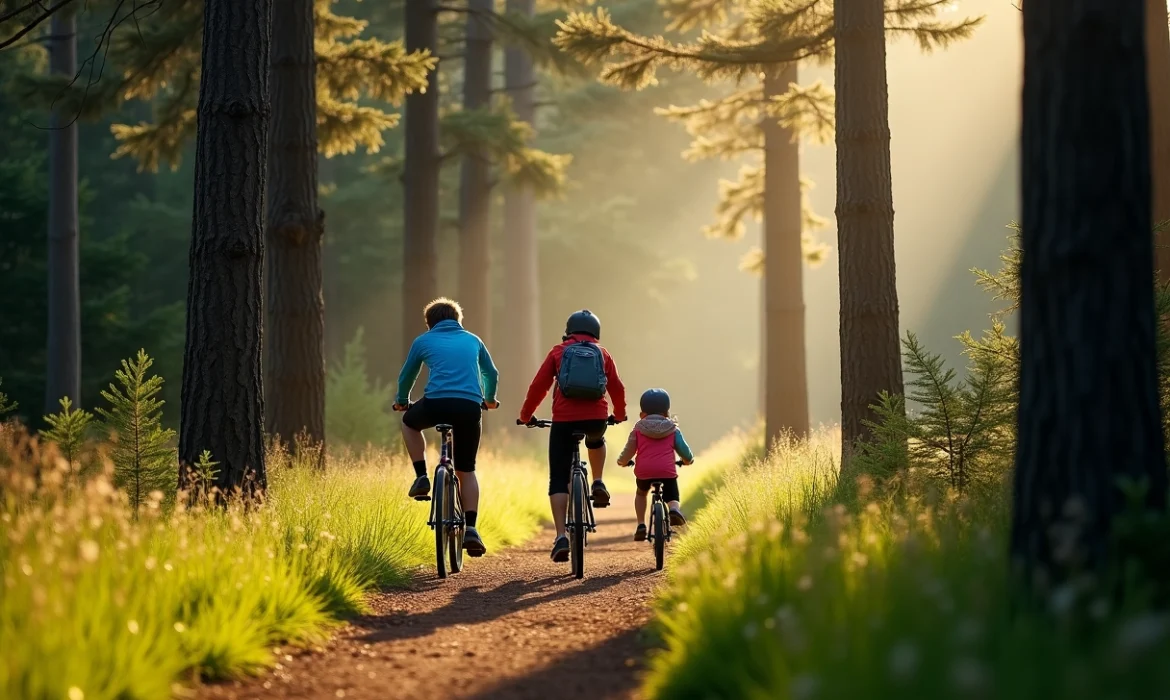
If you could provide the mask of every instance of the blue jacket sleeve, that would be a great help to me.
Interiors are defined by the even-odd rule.
[[[405,406],[409,401],[409,397],[422,366],[423,356],[421,345],[421,338],[417,338],[412,344],[399,376],[395,403]]]
[[[481,340],[478,359],[480,373],[483,380],[483,390],[486,403],[495,403],[499,376],[499,373],[494,363],[486,346]]]
[[[676,428],[674,436],[674,448],[677,453],[685,463],[689,463],[693,462],[694,458],[692,451],[685,439],[681,430]]]

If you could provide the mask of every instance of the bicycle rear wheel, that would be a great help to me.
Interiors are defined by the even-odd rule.
[[[448,533],[449,560],[451,573],[458,573],[462,570],[463,562],[463,545],[465,528],[463,522],[463,512],[460,498],[457,478],[449,478],[448,501],[451,505],[449,509],[451,515],[446,519],[454,524],[449,526]]]
[[[448,535],[445,522],[449,519],[450,502],[447,485],[447,472],[443,467],[435,470],[435,478],[433,486],[433,527],[435,536],[437,574],[439,579],[445,579],[447,575],[446,564],[446,547],[448,543]]]
[[[652,538],[655,557],[656,570],[662,570],[664,565],[665,543],[666,538],[665,531],[665,509],[664,504],[660,501],[654,501],[651,520]]]
[[[584,554],[586,527],[585,491],[586,485],[580,472],[575,470],[572,481],[571,510],[570,514],[572,525],[569,529],[571,556],[571,570],[574,577],[578,579],[583,578],[584,568]]]

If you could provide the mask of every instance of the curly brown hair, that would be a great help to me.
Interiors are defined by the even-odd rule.
[[[462,324],[463,314],[461,306],[455,301],[445,297],[441,297],[430,302],[424,309],[424,318],[428,328],[432,328],[437,324],[446,320],[453,320]]]

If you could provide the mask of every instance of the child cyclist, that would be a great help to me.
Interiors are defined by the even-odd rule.
[[[554,562],[565,562],[569,559],[570,545],[565,528],[575,433],[584,433],[593,480],[592,495],[594,507],[602,508],[609,505],[610,496],[602,480],[606,455],[604,436],[610,415],[606,392],[613,401],[613,417],[618,422],[625,420],[625,392],[612,357],[599,343],[601,327],[599,318],[586,309],[572,314],[567,321],[562,343],[552,348],[534,377],[520,411],[519,423],[530,423],[534,413],[555,383],[548,453],[550,478],[548,490],[556,534],[551,556]]]
[[[467,528],[464,534],[464,548],[471,557],[482,556],[487,550],[476,529],[479,495],[475,469],[481,434],[481,410],[497,408],[496,396],[498,372],[487,349],[479,338],[462,327],[462,310],[457,302],[441,297],[424,307],[424,317],[428,331],[417,337],[411,347],[399,377],[394,410],[405,411],[402,420],[402,435],[417,474],[408,495],[419,500],[428,499],[431,486],[426,471],[424,430],[440,424],[450,424],[453,429],[454,461]],[[423,364],[429,368],[429,379],[421,399],[411,406],[409,396]]]
[[[645,520],[648,493],[654,480],[662,483],[662,495],[668,506],[671,526],[683,526],[686,521],[680,509],[680,496],[675,459],[676,452],[685,465],[693,463],[693,454],[675,420],[670,417],[670,396],[664,389],[648,389],[640,397],[640,419],[635,425],[617,461],[618,466],[628,466],[636,453],[637,459],[634,469],[637,489],[635,507],[638,524],[634,536],[635,541],[644,541],[648,535]]]

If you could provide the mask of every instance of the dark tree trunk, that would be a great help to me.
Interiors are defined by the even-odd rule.
[[[540,363],[540,298],[535,196],[530,186],[508,186],[504,202],[504,267],[505,273],[504,306],[507,310],[501,367],[501,399],[518,409],[526,393],[529,380]],[[532,59],[522,48],[506,48],[505,53],[505,87],[517,118],[535,126],[534,90],[537,78]],[[507,0],[506,11],[531,16],[534,11],[534,0]]]
[[[1166,509],[1167,476],[1157,388],[1151,223],[1150,130],[1141,0],[1028,0],[1024,5],[1024,70],[1021,151],[1022,246],[1020,330],[1021,366],[1012,540],[1013,563],[1035,584],[1058,582],[1080,567],[1098,571],[1111,560],[1109,537],[1112,521],[1125,504],[1117,482],[1124,478],[1146,482],[1148,506]]]
[[[490,337],[492,300],[490,290],[490,236],[491,169],[488,155],[481,148],[462,157],[459,210],[460,232],[459,284],[460,303],[465,310],[465,326],[488,343]],[[493,11],[493,0],[469,0],[464,58],[463,109],[474,110],[488,107],[491,99],[492,63],[492,36],[486,15]]]
[[[313,0],[286,0],[274,9],[272,23],[271,64],[271,86],[272,112],[267,196],[266,283],[267,334],[265,344],[265,402],[268,433],[290,443],[302,430],[313,443],[323,443],[325,406],[324,311],[322,267],[323,213],[318,207],[315,64]]]
[[[204,25],[194,181],[194,208],[187,309],[187,333],[182,385],[179,457],[182,464],[191,465],[205,449],[221,464],[216,486],[226,490],[242,489],[246,496],[263,491],[266,486],[263,437],[264,407],[261,369],[263,324],[264,205],[269,127],[269,76],[270,0],[206,0]]]
[[[763,128],[765,143],[765,174],[763,235],[764,245],[764,315],[762,368],[765,378],[765,427],[768,445],[787,431],[799,437],[807,435],[809,427],[808,416],[803,288],[802,211],[799,164],[799,144],[792,130],[784,128],[774,120],[766,119]],[[791,63],[764,81],[765,98],[784,94],[798,78],[797,65]]]
[[[1155,225],[1170,221],[1170,29],[1167,22],[1167,8],[1165,0],[1146,0],[1145,7],[1148,86],[1150,107],[1152,158],[1152,216]],[[1163,282],[1170,282],[1170,229],[1163,229],[1156,237],[1155,263]]]
[[[436,253],[439,212],[439,98],[438,67],[429,73],[427,89],[408,94],[405,107],[404,222],[403,358],[408,352],[410,345],[423,327],[422,308],[437,295],[437,262]],[[434,0],[405,0],[405,42],[407,51],[428,50],[434,55],[437,51],[437,8]]]
[[[60,410],[59,399],[68,396],[76,407],[81,405],[80,389],[81,369],[78,188],[78,130],[75,114],[66,107],[57,107],[51,114],[49,142],[48,286],[47,352],[45,413],[55,413]],[[76,52],[77,48],[75,7],[68,6],[53,15],[50,25],[49,68],[51,74],[73,79],[77,70]]]
[[[896,289],[891,168],[883,0],[838,0],[835,6],[835,68],[838,255],[840,294],[840,336],[843,444],[847,455],[855,441],[870,437],[862,421],[875,418],[869,406],[877,402],[880,391],[901,395],[903,387],[899,340],[898,298]]]

